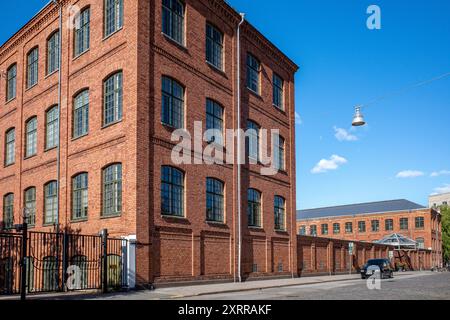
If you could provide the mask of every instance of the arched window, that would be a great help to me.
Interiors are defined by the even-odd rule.
[[[206,195],[207,193],[206,202],[206,207],[207,221],[220,222],[224,222],[224,185],[222,181],[212,178],[207,178],[206,183]]]
[[[80,55],[88,50],[90,46],[90,9],[89,7],[82,10],[79,15],[77,15],[75,22],[74,45],[74,56],[76,57]]]
[[[177,129],[184,127],[184,89],[182,85],[173,79],[169,77],[163,76],[162,79],[162,123]]]
[[[184,174],[182,171],[170,166],[163,166],[161,170],[161,211],[162,215],[165,215],[183,217],[184,215]]]
[[[51,181],[44,186],[44,225],[50,225],[55,223],[56,222],[57,210],[57,182],[55,181]]]
[[[76,138],[87,134],[89,130],[89,90],[85,90],[80,93],[74,98],[73,123],[73,137]]]
[[[162,29],[163,33],[175,41],[184,46],[184,5],[181,1],[177,0],[162,0]]]
[[[123,0],[105,0],[105,9],[104,16],[105,30],[104,32],[106,37],[112,34],[122,28],[123,24]]]
[[[88,173],[81,173],[72,178],[72,220],[85,219],[88,214]]]
[[[122,119],[123,101],[123,76],[121,71],[114,74],[105,80],[103,85],[104,89],[104,104],[103,117],[104,125],[108,125],[121,120]]]
[[[59,69],[59,31],[56,31],[48,38],[47,43],[47,75],[51,74],[52,73]]]
[[[103,198],[102,207],[103,205],[102,214],[104,216],[113,216],[121,214],[122,210],[122,164],[113,164],[103,169]]]
[[[16,97],[17,77],[17,64],[14,64],[8,68],[7,71],[7,77],[6,96],[6,101],[10,101]]]
[[[37,117],[32,117],[34,118],[29,119],[26,124],[26,141],[25,146],[26,144],[25,155],[26,157],[30,157],[37,154]]]
[[[250,162],[254,163],[258,161],[259,159],[260,151],[260,126],[254,122],[248,119],[247,124],[246,138],[247,142],[246,144],[247,146],[247,152],[249,159]]]
[[[7,229],[12,229],[14,226],[14,194],[12,193],[8,193],[10,194],[5,195],[3,199],[3,214],[4,228]]]
[[[248,202],[247,206],[248,222],[248,226],[253,227],[260,227],[262,226],[261,221],[261,193],[258,191],[254,189],[248,189]]]
[[[279,196],[275,196],[274,201],[274,205],[275,225],[275,229],[278,230],[284,230],[286,229],[285,222],[285,200],[284,198]]]
[[[30,51],[27,55],[27,80],[26,84],[27,89],[37,84],[38,80],[38,66],[39,52],[38,47],[36,47]]]
[[[14,164],[15,160],[15,129],[13,128],[7,131],[5,135],[5,166],[8,166]]]
[[[59,123],[58,106],[52,106],[46,113],[46,132],[45,149],[48,150],[57,147],[59,138]]]
[[[25,190],[24,199],[24,205],[27,210],[27,222],[30,226],[34,226],[35,225],[36,215],[36,189],[35,187],[31,187]]]
[[[206,60],[211,64],[220,70],[224,69],[223,68],[223,36],[222,32],[212,25],[208,23],[206,25]]]
[[[214,142],[218,144],[223,144],[223,118],[224,110],[222,106],[216,102],[210,99],[207,99],[206,104],[206,130],[212,130],[212,134],[209,138],[210,142]]]

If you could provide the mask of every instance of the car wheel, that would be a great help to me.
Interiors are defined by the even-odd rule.
[[[390,277],[391,279],[394,278],[394,275],[392,271],[391,270]]]
[[[367,278],[365,276],[361,276],[361,279],[365,280]]]

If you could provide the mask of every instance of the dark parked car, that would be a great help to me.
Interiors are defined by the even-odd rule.
[[[368,278],[373,275],[376,271],[376,270],[380,270],[382,279],[387,278],[393,278],[393,274],[394,270],[391,265],[389,259],[370,259],[363,267],[361,270],[361,278],[364,279]]]

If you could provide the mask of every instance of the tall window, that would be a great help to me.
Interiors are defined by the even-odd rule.
[[[346,223],[345,224],[345,232],[348,233],[353,233],[353,226],[352,222],[348,222]]]
[[[180,44],[184,45],[184,5],[181,1],[177,0],[162,0],[162,28],[163,33]]]
[[[338,223],[334,223],[333,226],[333,234],[339,234],[340,232],[340,224]]]
[[[26,146],[25,153],[26,157],[29,157],[37,154],[37,117],[34,117],[27,121],[26,126]]]
[[[282,78],[275,74],[273,74],[273,104],[277,107],[281,109],[284,109],[283,90],[284,86],[284,82]]]
[[[55,181],[51,181],[53,182],[50,182],[44,186],[44,224],[48,225],[56,222],[57,208],[57,182]]]
[[[208,23],[206,26],[206,60],[211,64],[217,68],[221,70],[223,69],[223,35],[218,29]]]
[[[385,222],[385,231],[392,231],[393,229],[393,219],[386,219]]]
[[[17,80],[16,82],[17,76],[17,65],[15,64],[8,68],[7,73],[7,81],[6,92],[7,90],[6,96],[6,100],[8,101],[14,99],[16,96],[16,92]]]
[[[248,189],[248,203],[247,207],[248,221],[248,226],[253,227],[261,227],[261,196],[260,192],[254,189]]]
[[[424,238],[417,238],[416,240],[418,250],[419,249],[425,249],[425,243]]]
[[[90,8],[85,8],[76,18],[75,24],[74,45],[74,56],[78,56],[88,50],[90,46]]]
[[[259,159],[259,137],[260,127],[254,122],[250,120],[248,120],[247,125],[247,130],[246,134],[247,140],[247,152],[249,159],[253,160],[254,161],[258,161]]]
[[[32,188],[29,188],[25,191],[24,200],[25,207],[27,210],[28,219],[27,222],[30,226],[34,226],[35,225],[36,217],[36,188],[34,187],[30,187]]]
[[[104,81],[104,125],[108,125],[112,123],[116,122],[122,119],[123,97],[123,76],[121,71],[109,77],[109,78]]]
[[[58,145],[59,130],[59,126],[58,107],[54,106],[46,112],[46,135],[45,146],[46,150],[54,148]]]
[[[113,164],[103,169],[103,190],[102,213],[103,216],[108,216],[117,215],[122,212],[122,164]]]
[[[317,226],[315,225],[311,225],[310,228],[310,235],[313,236],[317,236]]]
[[[372,220],[371,223],[371,228],[372,232],[378,232],[380,227],[379,220]]]
[[[408,230],[408,218],[400,218],[400,230]]]
[[[5,195],[3,201],[3,217],[4,225],[5,229],[12,229],[14,225],[14,194],[10,193],[10,194]]]
[[[285,142],[284,138],[279,135],[275,135],[274,138],[274,156],[275,168],[279,170],[284,170],[285,168]]]
[[[366,222],[364,221],[359,221],[358,224],[358,232],[361,233],[365,233],[366,231]]]
[[[206,212],[208,221],[220,222],[224,222],[224,184],[220,181],[216,179],[211,178],[207,178],[206,185],[206,195],[207,193],[206,202]]]
[[[251,90],[258,94],[260,93],[260,62],[253,55],[249,54],[247,56],[247,87]]]
[[[105,0],[105,16],[104,20],[105,24],[105,37],[110,35],[122,28],[123,24],[123,0]]]
[[[275,229],[278,230],[284,230],[286,229],[285,222],[285,199],[279,196],[275,196],[274,200],[274,204],[275,224]]]
[[[321,227],[321,234],[324,235],[328,235],[328,224],[322,224]]]
[[[89,90],[85,90],[80,93],[74,98],[73,124],[73,137],[76,138],[87,134],[89,130]]]
[[[88,173],[82,173],[72,178],[72,219],[76,220],[79,219],[83,219],[87,217],[88,213]]]
[[[52,73],[59,69],[59,31],[56,32],[55,31],[47,41],[47,74],[51,74]]]
[[[38,55],[39,55],[38,51],[38,47],[36,47],[29,52],[27,56],[27,88],[30,88],[36,84],[37,84],[38,80]]]
[[[423,229],[424,227],[424,217],[416,217],[415,220],[415,228],[418,229]]]
[[[5,166],[12,165],[15,161],[15,130],[14,128],[7,130],[5,137]]]
[[[299,235],[306,235],[306,226],[303,225],[299,227]]]
[[[162,123],[177,129],[184,127],[184,88],[176,81],[171,78],[167,77],[162,77]]]
[[[184,173],[178,169],[168,166],[163,166],[161,174],[161,207],[162,215],[167,215],[171,216],[184,217]]]
[[[224,110],[222,106],[216,102],[210,99],[207,99],[206,106],[206,130],[212,130],[212,136],[208,137],[210,142],[214,142],[219,144],[223,144],[223,118]]]

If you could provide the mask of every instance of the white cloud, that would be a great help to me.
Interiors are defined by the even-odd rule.
[[[340,165],[342,165],[348,162],[347,159],[337,155],[333,155],[328,159],[323,159],[319,161],[316,165],[311,171],[314,174],[323,173],[329,171],[338,169]]]
[[[448,170],[442,170],[440,171],[434,172],[429,175],[432,177],[436,177],[446,175],[450,175],[450,171]]]
[[[431,195],[435,195],[445,193],[450,193],[450,184],[445,184],[444,186],[435,188],[434,191],[435,192]]]
[[[357,141],[358,139],[358,137],[350,133],[346,130],[342,128],[339,128],[335,126],[334,128],[335,132],[335,136],[338,141]]]
[[[297,125],[301,125],[302,123],[302,119],[300,115],[296,112],[295,113],[295,124]]]
[[[420,171],[410,170],[400,171],[396,176],[396,178],[414,178],[424,176],[424,173]]]

